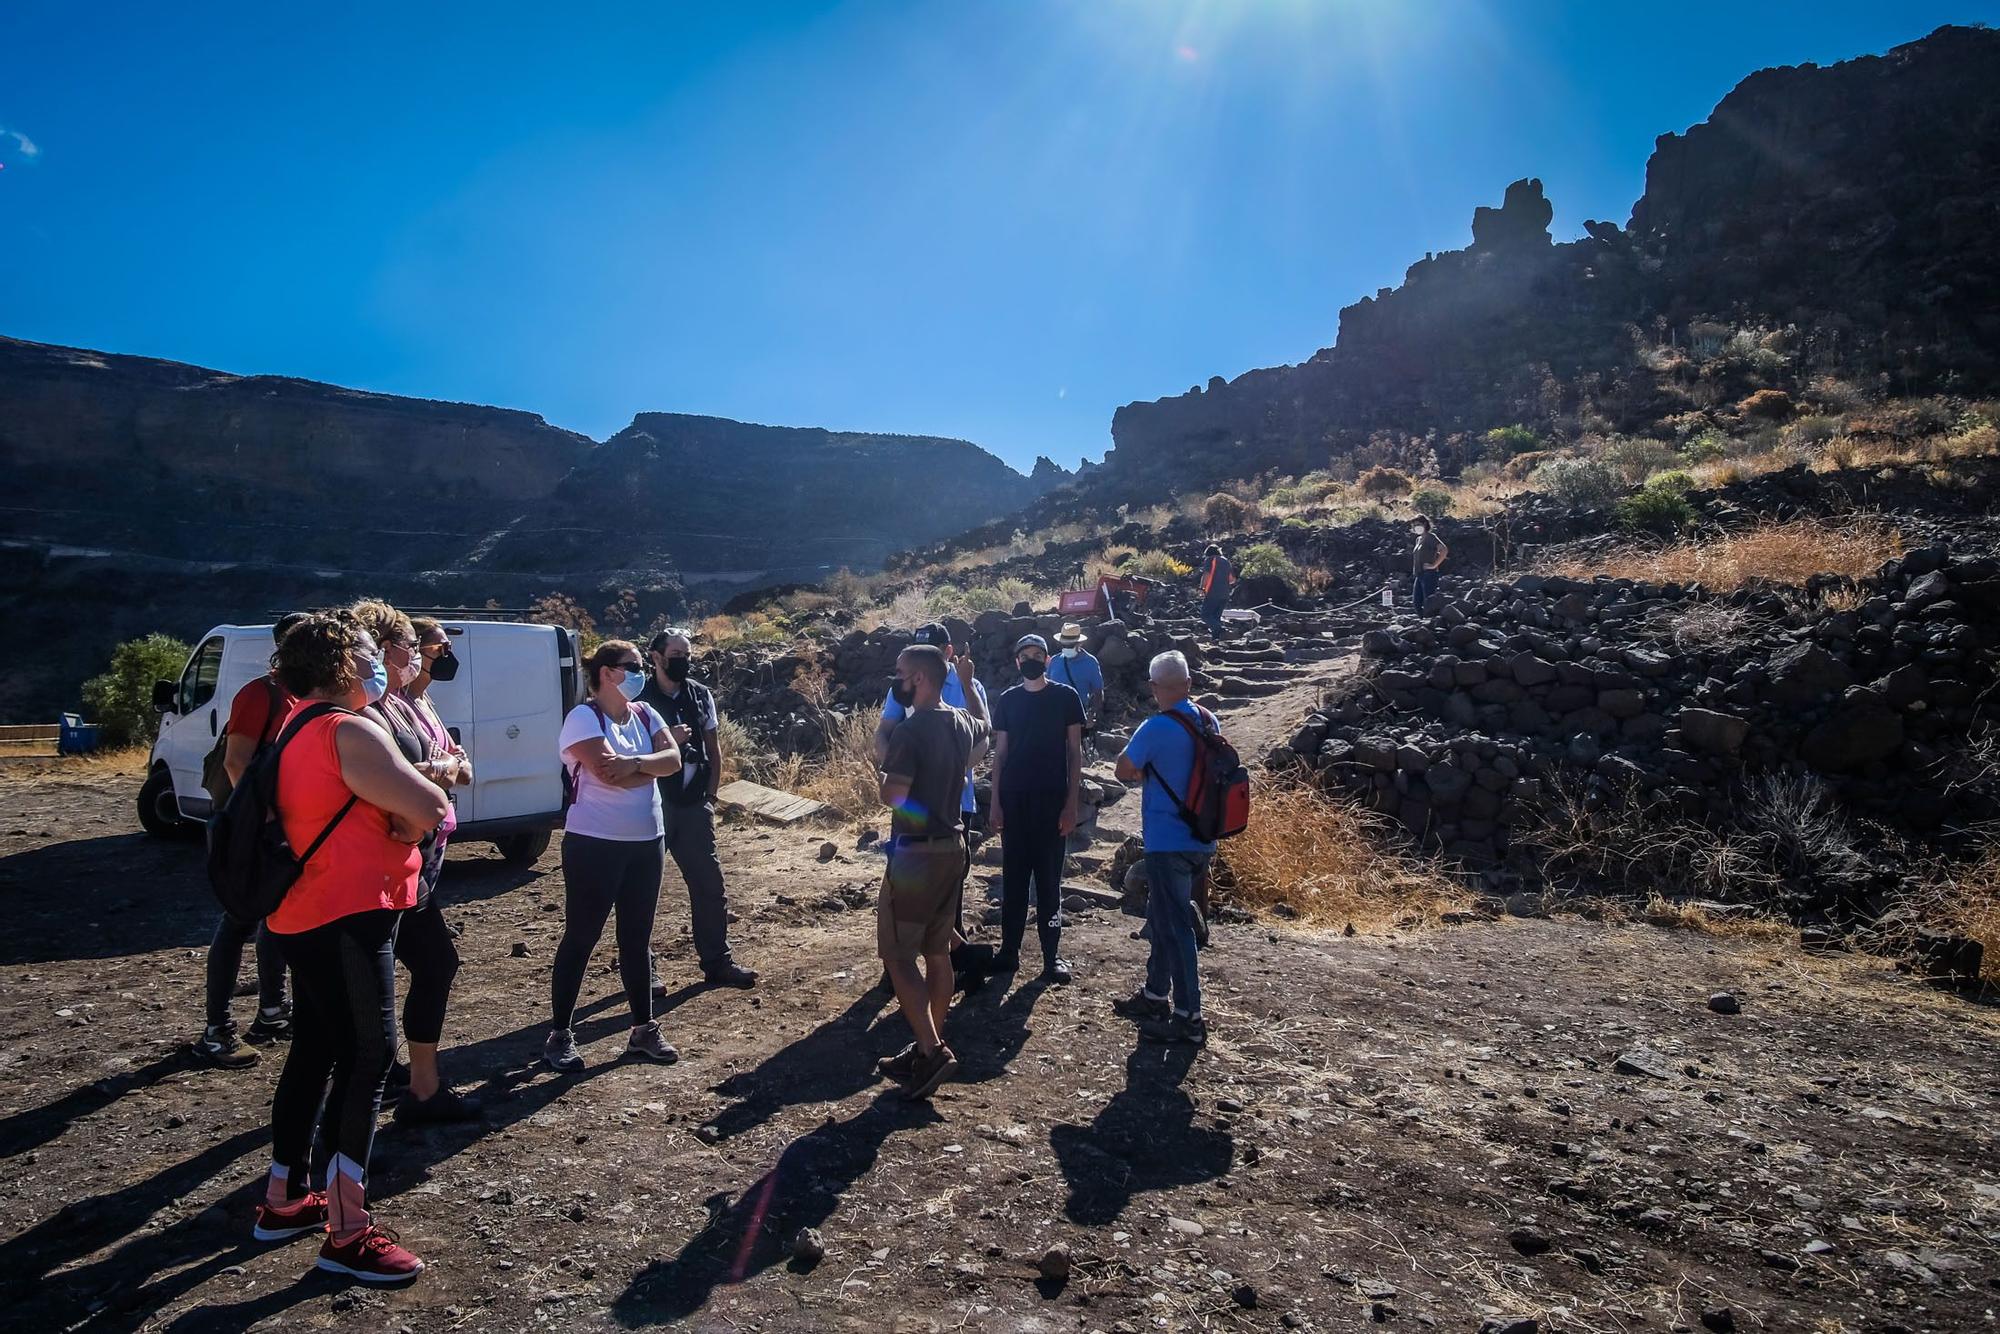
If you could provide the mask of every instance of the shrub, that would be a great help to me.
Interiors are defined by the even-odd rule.
[[[1164,582],[1172,582],[1183,578],[1192,573],[1194,567],[1176,559],[1164,551],[1155,551],[1130,555],[1119,565],[1120,572],[1127,575],[1148,578]]]
[[[1645,489],[1665,492],[1676,495],[1685,496],[1697,488],[1692,474],[1684,470],[1675,469],[1656,473],[1645,481]]]
[[[179,677],[192,651],[189,646],[169,636],[157,632],[116,646],[106,672],[83,683],[82,699],[87,715],[101,726],[103,740],[111,746],[150,742],[158,733],[159,715],[152,705],[154,682]]]
[[[1726,456],[1728,443],[1727,437],[1717,430],[1711,428],[1698,432],[1682,445],[1680,452],[1682,459],[1690,465],[1716,461]]]
[[[1452,507],[1452,497],[1447,491],[1433,487],[1426,487],[1414,491],[1409,499],[1412,507],[1420,513],[1435,518],[1449,513]]]
[[[1636,484],[1652,473],[1671,466],[1678,458],[1676,451],[1664,442],[1646,438],[1626,437],[1612,440],[1605,445],[1598,456],[1601,461],[1619,474],[1627,485]]]
[[[1540,439],[1532,430],[1522,425],[1516,424],[1493,428],[1485,432],[1482,438],[1485,457],[1503,461],[1521,454],[1539,450],[1543,447]]]
[[[1515,480],[1521,480],[1528,477],[1543,464],[1554,460],[1562,456],[1553,451],[1535,451],[1519,455],[1502,466],[1502,475]]]
[[[1355,488],[1363,497],[1382,498],[1409,494],[1414,484],[1408,474],[1399,469],[1378,465],[1362,473],[1355,482]]]
[[[1777,389],[1760,389],[1749,395],[1738,405],[1739,411],[1745,417],[1769,421],[1783,421],[1792,415],[1794,404],[1789,392]]]
[[[1623,490],[1623,484],[1612,468],[1596,460],[1572,459],[1556,459],[1540,465],[1529,479],[1533,488],[1575,508],[1601,508],[1613,502]]]
[[[1695,520],[1695,512],[1684,494],[1669,488],[1655,488],[1649,486],[1617,502],[1614,513],[1620,526],[1628,530],[1670,535],[1691,526]]]
[[[1884,522],[1864,516],[1849,516],[1837,522],[1817,519],[1766,523],[1705,542],[1685,542],[1658,549],[1628,549],[1548,562],[1537,567],[1537,572],[1587,579],[1600,575],[1659,583],[1699,584],[1715,593],[1757,584],[1802,585],[1815,574],[1845,575],[1856,581],[1874,575],[1882,564],[1902,551],[1901,533]]]
[[[1276,576],[1296,588],[1302,580],[1301,571],[1279,546],[1270,542],[1261,542],[1248,547],[1239,553],[1236,563],[1237,572],[1244,577]]]
[[[1217,492],[1210,495],[1203,504],[1204,519],[1210,532],[1236,531],[1247,527],[1260,513],[1255,504],[1227,492]]]
[[[1304,530],[1309,530],[1312,526],[1309,521],[1299,516],[1289,516],[1282,521],[1282,526],[1287,529]]]
[[[1821,445],[1833,440],[1839,432],[1840,418],[1823,414],[1809,414],[1797,418],[1789,428],[1789,435],[1795,443],[1809,445]]]

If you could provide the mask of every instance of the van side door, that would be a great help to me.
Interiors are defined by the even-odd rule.
[[[191,656],[177,684],[173,716],[163,719],[161,753],[168,764],[180,809],[192,818],[205,818],[211,802],[201,784],[203,763],[227,719],[220,714],[227,701],[217,696],[225,645],[224,636],[214,635],[205,640]]]

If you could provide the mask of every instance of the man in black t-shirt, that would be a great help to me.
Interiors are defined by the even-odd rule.
[[[1072,968],[1058,953],[1061,918],[1061,883],[1067,838],[1077,825],[1081,782],[1084,712],[1075,689],[1046,679],[1049,649],[1041,635],[1029,634],[1016,643],[1015,658],[1023,681],[1002,693],[993,709],[995,741],[990,826],[1003,840],[1002,940],[994,971],[1015,972],[1024,933],[1029,882],[1034,883],[1038,933],[1044,956],[1044,977],[1061,985],[1072,981]]]

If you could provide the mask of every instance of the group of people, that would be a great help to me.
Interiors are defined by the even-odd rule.
[[[395,1110],[398,1124],[476,1120],[483,1110],[440,1078],[437,1057],[458,956],[436,892],[457,788],[473,781],[472,765],[427,695],[459,669],[451,635],[437,622],[370,601],[279,621],[269,677],[245,685],[232,702],[213,795],[219,806],[244,781],[269,774],[281,831],[302,862],[298,878],[264,922],[219,921],[208,959],[207,1015],[196,1056],[235,1070],[257,1062],[255,1043],[289,1041],[271,1107],[272,1156],[252,1232],[261,1241],[320,1235],[319,1267],[373,1282],[408,1281],[424,1266],[367,1208],[367,1171],[384,1091],[394,1075],[408,1082]],[[992,798],[982,817],[1003,848],[1002,938],[984,973],[1017,972],[1032,894],[1044,981],[1063,986],[1075,976],[1060,947],[1062,864],[1079,816],[1084,739],[1103,705],[1104,675],[1073,624],[1054,640],[1026,634],[1014,646],[1020,682],[991,699],[947,627],[933,623],[898,658],[877,739],[881,795],[892,820],[877,918],[877,949],[913,1041],[878,1065],[912,1099],[927,1098],[958,1066],[944,1035],[955,982],[954,952],[967,950],[961,908],[980,813],[972,771],[992,751]],[[562,1073],[584,1067],[572,1022],[590,956],[611,922],[629,1017],[625,1056],[664,1064],[678,1059],[652,1010],[663,990],[650,944],[667,857],[686,880],[699,967],[708,984],[750,988],[759,976],[732,957],[713,809],[723,763],[714,695],[689,675],[690,637],[666,630],[647,646],[607,639],[582,661],[587,697],[565,715],[558,747],[566,783],[563,934],[553,962],[545,1064]],[[1191,837],[1171,782],[1193,769],[1195,728],[1216,722],[1191,702],[1187,659],[1165,652],[1148,672],[1161,714],[1138,727],[1116,762],[1120,778],[1146,784],[1142,813],[1152,894],[1147,913],[1151,951],[1142,986],[1113,1007],[1158,1041],[1203,1044],[1194,895],[1214,846]],[[241,1037],[229,1011],[245,946],[256,941],[258,1013]],[[409,973],[400,1020],[409,1064],[397,1062],[396,962]]]

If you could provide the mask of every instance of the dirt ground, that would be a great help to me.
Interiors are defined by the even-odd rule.
[[[993,984],[961,1000],[948,1033],[966,1069],[928,1105],[906,1105],[871,1070],[907,1037],[873,961],[869,897],[879,864],[846,834],[731,826],[725,838],[738,956],[765,973],[752,994],[694,986],[684,898],[670,872],[658,935],[678,1066],[618,1064],[625,1026],[607,942],[588,977],[579,1033],[591,1066],[572,1078],[536,1068],[562,896],[554,851],[532,873],[509,869],[482,846],[455,851],[444,887],[464,958],[447,1029],[446,1074],[488,1105],[487,1124],[407,1133],[384,1120],[373,1167],[379,1213],[430,1266],[407,1290],[366,1290],[314,1272],[310,1242],[262,1246],[249,1238],[277,1054],[244,1073],[192,1068],[181,1051],[198,1025],[203,953],[214,915],[194,844],[153,841],[135,831],[132,778],[58,770],[0,781],[0,1161],[0,1300],[14,1329],[603,1330],[680,1322],[697,1329],[1136,1331],[1389,1328],[1475,1331],[1495,1316],[1557,1330],[1970,1330],[1994,1328],[2000,1297],[2000,1013],[1922,987],[1875,960],[1802,956],[1791,943],[1559,920],[1481,922],[1398,939],[1220,925],[1203,960],[1213,1041],[1201,1054],[1144,1045],[1107,1007],[1135,984],[1145,948],[1115,909],[1076,914],[1065,938],[1077,985]],[[1036,1262],[1059,1243],[1075,1260],[1066,1282],[1040,1277]],[[809,1225],[825,1240],[817,1265],[789,1256],[790,1238]],[[1725,989],[1742,1013],[1710,1010]]]

